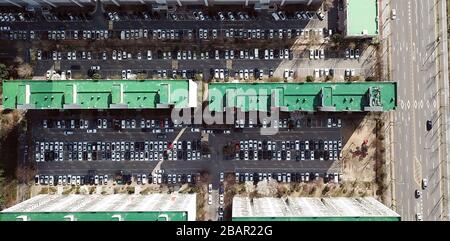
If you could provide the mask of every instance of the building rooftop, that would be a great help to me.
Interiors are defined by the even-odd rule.
[[[94,109],[127,108],[137,109],[144,108],[166,108],[170,105],[180,108],[191,107],[196,107],[197,88],[197,84],[189,80],[78,80],[55,80],[51,81],[41,80],[15,80],[11,81],[5,80],[3,83],[3,104],[5,109],[13,109],[17,108],[32,109]]]
[[[339,197],[322,198],[302,197],[290,197],[286,199],[266,197],[264,198],[254,198],[252,202],[249,197],[234,197],[233,202],[233,207],[232,212],[233,220],[261,220],[278,219],[285,220],[306,220],[310,219],[325,220],[337,220],[336,218],[346,220],[364,218],[375,220],[378,218],[391,218],[395,220],[401,217],[397,214],[372,197],[357,198]]]
[[[196,194],[160,194],[138,195],[119,194],[109,195],[97,195],[38,195],[14,206],[6,209],[0,212],[0,217],[9,213],[17,214],[20,213],[41,213],[41,215],[48,213],[80,214],[85,213],[101,213],[105,212],[124,213],[167,212],[181,212],[188,215],[188,220],[195,220],[196,214]]]
[[[346,14],[347,36],[356,37],[369,36],[373,36],[378,35],[378,0],[347,0],[347,5]]]
[[[209,110],[214,111],[224,111],[224,108],[239,108],[243,111],[269,111],[274,107],[280,107],[282,111],[329,111],[333,112],[340,111],[387,111],[395,109],[397,105],[397,94],[396,83],[390,82],[344,82],[340,83],[210,83],[208,89]]]

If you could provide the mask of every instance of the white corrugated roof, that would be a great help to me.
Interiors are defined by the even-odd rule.
[[[315,198],[309,197],[289,197],[285,199],[267,197],[261,198],[254,198],[252,202],[248,197],[234,197],[233,202],[233,208],[232,213],[233,217],[399,217],[399,215],[372,197],[357,198],[343,197]]]
[[[196,200],[196,194],[160,194],[138,195],[119,194],[107,195],[80,195],[74,194],[72,195],[38,195],[30,199],[2,211],[3,212],[88,212],[119,211],[128,212],[137,211],[194,211],[195,218]]]

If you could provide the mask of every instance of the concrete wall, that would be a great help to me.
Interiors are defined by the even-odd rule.
[[[235,4],[247,4],[251,5],[256,3],[267,4],[278,4],[282,5],[291,4],[316,4],[321,2],[323,0],[100,0],[107,4],[121,5],[134,4],[155,4],[153,3],[176,5],[206,5],[210,6],[214,5]],[[30,5],[54,7],[57,6],[78,5],[84,5],[85,6],[94,4],[95,0],[0,0],[0,6],[23,6]]]

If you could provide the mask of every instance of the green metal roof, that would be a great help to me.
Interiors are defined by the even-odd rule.
[[[346,8],[347,16],[346,23],[347,31],[347,36],[357,37],[364,36],[374,36],[378,34],[378,0],[347,0],[347,10]]]
[[[70,219],[71,215],[74,221],[118,221],[119,214],[122,221],[188,221],[188,217],[187,212],[182,211],[158,212],[154,211],[134,212],[118,212],[26,212],[4,213],[0,213],[0,221],[17,221],[21,220],[17,217],[26,217],[27,221],[65,221]]]
[[[79,109],[104,109],[113,108],[117,105],[115,108],[157,108],[161,105],[166,105],[173,104],[178,108],[188,107],[189,103],[189,80],[55,80],[51,81],[39,80],[15,80],[11,81],[5,80],[3,83],[3,104],[5,109],[25,108],[38,109],[62,109],[66,108]]]
[[[280,107],[284,111],[353,111],[357,112],[364,111],[385,111],[394,110],[397,105],[397,92],[396,83],[392,82],[344,82],[340,83],[210,83],[208,90],[209,109],[212,111],[222,111],[226,108],[239,108],[243,111],[269,111],[271,107]]]

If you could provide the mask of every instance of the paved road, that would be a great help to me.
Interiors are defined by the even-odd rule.
[[[391,8],[397,10],[397,20],[383,20],[390,24],[391,52],[391,63],[392,79],[398,82],[399,108],[394,115],[394,149],[395,183],[395,205],[403,220],[415,220],[416,213],[421,213],[424,220],[441,220],[446,219],[448,210],[443,210],[444,194],[443,190],[446,184],[441,177],[446,166],[442,164],[447,162],[445,142],[446,138],[442,134],[445,129],[445,108],[439,108],[446,105],[441,99],[438,93],[449,80],[438,74],[438,69],[441,68],[438,58],[442,43],[437,41],[436,9],[435,0],[416,1],[412,0],[391,1],[391,6],[385,10],[389,12]],[[421,178],[428,178],[428,188],[424,190],[422,198],[415,198],[414,190],[421,189]],[[428,132],[426,126],[426,120],[432,120],[434,129]],[[447,100],[448,92],[441,92]]]

